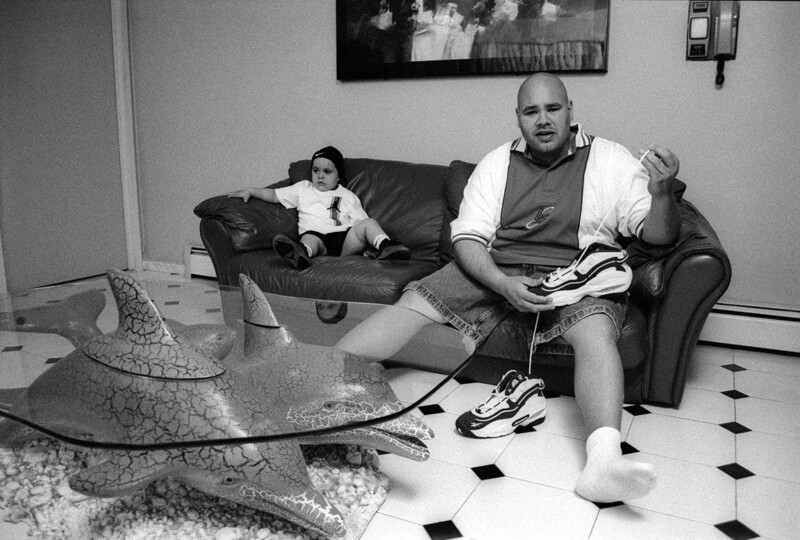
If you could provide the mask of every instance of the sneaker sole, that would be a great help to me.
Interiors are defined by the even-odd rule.
[[[392,246],[387,248],[379,254],[376,258],[376,260],[406,260],[410,259],[410,251],[406,248]]]
[[[273,243],[273,247],[278,254],[295,268],[299,270],[304,270],[310,267],[311,263],[307,255],[301,252],[302,247],[299,247],[292,243],[286,241],[278,240]]]
[[[584,297],[589,296],[595,297],[624,292],[627,291],[630,286],[632,278],[632,272],[624,267],[616,266],[605,270],[596,275],[594,279],[578,289],[552,292],[546,296],[553,300],[553,305],[557,307],[568,305],[575,303]],[[618,271],[624,273],[626,278],[624,282],[620,282],[617,275]]]
[[[546,417],[546,403],[544,397],[533,395],[516,415],[506,421],[500,420],[492,421],[485,426],[477,429],[469,430],[462,430],[458,424],[456,425],[458,432],[465,436],[473,438],[495,438],[509,435],[520,427],[536,426],[544,422]],[[541,399],[542,404],[536,408],[533,404],[537,402],[537,398]],[[529,413],[523,413],[521,417],[519,414],[527,409],[534,409]]]

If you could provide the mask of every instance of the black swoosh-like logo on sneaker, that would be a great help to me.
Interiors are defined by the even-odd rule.
[[[513,421],[511,425],[514,427],[518,426],[520,424],[529,418],[531,416],[526,414],[519,418]]]

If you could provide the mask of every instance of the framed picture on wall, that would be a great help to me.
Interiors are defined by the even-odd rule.
[[[337,78],[343,81],[367,79],[386,79],[433,76],[465,76],[549,72],[607,72],[608,57],[609,0],[337,0]]]

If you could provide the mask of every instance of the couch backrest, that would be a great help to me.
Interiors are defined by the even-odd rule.
[[[445,188],[450,172],[448,166],[363,158],[345,158],[346,181],[342,183],[358,196],[367,214],[378,221],[390,237],[397,239],[410,248],[414,259],[439,261],[445,199]],[[310,159],[290,163],[289,172],[289,183],[310,179]]]

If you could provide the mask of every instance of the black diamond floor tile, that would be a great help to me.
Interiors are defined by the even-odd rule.
[[[445,521],[424,525],[424,528],[432,540],[449,540],[462,537],[462,534],[452,521]]]
[[[473,472],[482,480],[487,480],[496,478],[500,478],[505,476],[503,472],[494,464],[489,464],[491,465],[480,466],[472,468]]]
[[[726,429],[735,434],[739,434],[744,433],[751,431],[751,429],[737,422],[730,422],[726,423],[720,424],[720,426]]]
[[[179,305],[180,302],[178,301],[168,301],[164,302],[164,305]]]
[[[53,364],[57,362],[62,359],[59,357],[55,357],[51,358],[48,358],[45,363],[48,364]]]
[[[714,526],[733,540],[749,540],[758,537],[759,535],[737,520],[726,522]]]
[[[20,346],[8,346],[3,348],[0,352],[15,352],[20,350],[24,347]]]
[[[722,365],[721,367],[732,372],[737,372],[746,370],[747,369],[743,367],[735,364],[725,364],[727,365]]]
[[[445,412],[441,406],[437,404],[431,405],[424,405],[419,407],[419,410],[425,415],[437,414]]]
[[[727,396],[733,399],[739,399],[749,397],[748,395],[741,392],[737,390],[731,390],[727,391],[721,392],[722,394]]]
[[[736,463],[732,463],[727,465],[719,466],[718,468],[736,480],[749,477],[755,474],[747,469]]]
[[[639,450],[625,441],[622,441],[620,445],[621,446],[622,454],[626,455],[639,452]]]
[[[640,405],[629,405],[622,408],[631,414],[631,415],[636,416],[652,413],[647,409]]]

